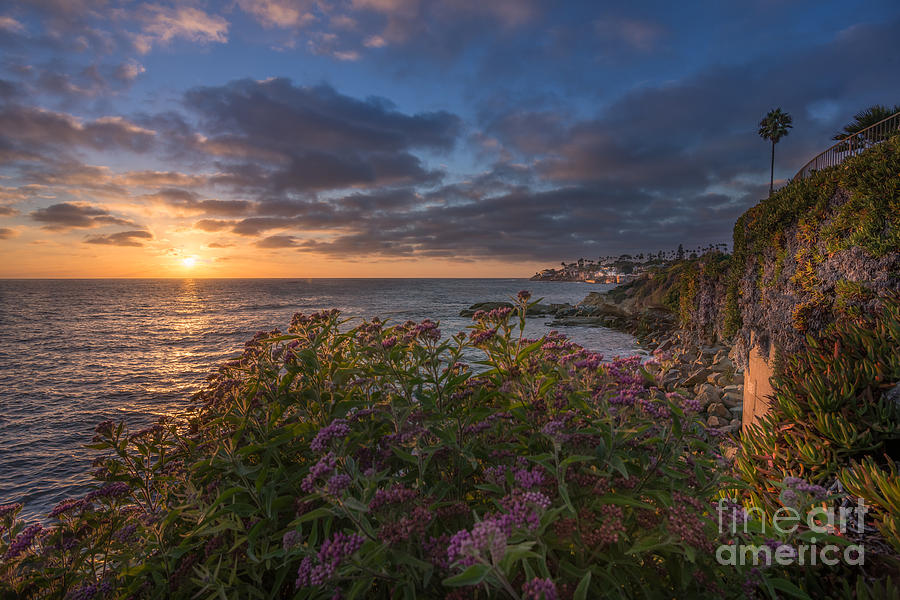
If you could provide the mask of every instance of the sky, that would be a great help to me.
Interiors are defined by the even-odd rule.
[[[863,107],[900,102],[900,4],[894,0],[853,2],[765,0],[735,2],[476,0],[250,0],[142,3],[111,0],[40,0],[0,5],[0,277],[519,277],[563,261],[730,242],[735,218],[768,194],[770,144],[757,135],[758,121],[774,107],[792,114],[794,128],[776,147],[776,185],[787,180]]]

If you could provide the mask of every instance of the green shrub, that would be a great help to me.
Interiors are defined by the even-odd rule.
[[[716,565],[712,551],[717,535],[709,503],[719,487],[716,463],[694,403],[662,393],[642,370],[638,358],[602,363],[601,358],[554,334],[536,341],[522,338],[526,296],[521,295],[517,317],[506,308],[476,315],[470,335],[443,339],[433,321],[388,325],[377,320],[349,327],[336,311],[295,317],[288,334],[261,334],[248,343],[242,358],[224,365],[197,397],[197,411],[186,421],[169,420],[136,434],[107,421],[97,428],[98,475],[105,483],[92,495],[61,504],[54,512],[49,533],[31,534],[9,508],[0,535],[0,590],[18,597],[260,598],[665,597],[718,597],[739,595],[746,571]]]
[[[900,381],[900,300],[888,299],[880,315],[855,320],[847,319],[837,323],[835,330],[821,339],[808,339],[808,349],[786,358],[781,374],[773,379],[774,394],[770,413],[743,435],[735,463],[738,474],[748,483],[752,502],[771,510],[777,509],[778,488],[773,484],[787,476],[802,477],[818,484],[832,480],[855,460],[888,452],[896,453],[895,443],[900,439],[900,407],[884,393]],[[868,496],[860,492],[854,492],[868,500]]]

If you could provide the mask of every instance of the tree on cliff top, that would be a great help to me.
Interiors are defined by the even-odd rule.
[[[842,140],[884,120],[900,111],[900,105],[894,105],[892,108],[884,105],[873,105],[859,112],[853,117],[854,121],[844,126],[843,130],[833,136],[832,140]]]
[[[779,107],[768,112],[766,116],[760,121],[758,133],[764,139],[770,140],[772,144],[771,159],[770,182],[769,196],[771,196],[773,190],[774,176],[774,160],[775,146],[781,138],[787,136],[792,125],[792,118],[789,114],[782,111]]]

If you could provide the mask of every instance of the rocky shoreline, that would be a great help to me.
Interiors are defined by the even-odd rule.
[[[698,344],[688,335],[678,329],[674,314],[662,307],[638,307],[627,300],[615,301],[606,293],[590,292],[586,298],[577,304],[537,304],[530,307],[526,316],[530,318],[552,317],[547,326],[557,328],[576,326],[585,327],[603,327],[631,333],[652,356],[643,367],[656,381],[661,390],[697,400],[702,405],[707,426],[721,434],[738,434],[742,428],[744,371],[734,360],[733,347],[721,343],[709,345]],[[474,304],[460,312],[460,316],[471,317],[478,311],[489,311],[497,308],[514,307],[510,302],[483,302]]]

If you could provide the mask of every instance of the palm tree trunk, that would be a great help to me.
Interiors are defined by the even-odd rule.
[[[774,161],[775,143],[773,139],[772,144],[771,161],[770,178],[770,182],[769,196],[770,198],[773,192],[774,172]]]

